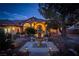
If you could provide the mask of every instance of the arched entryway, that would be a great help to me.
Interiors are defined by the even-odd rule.
[[[31,24],[29,23],[25,23],[23,26],[23,30],[24,32],[26,28],[31,27]]]
[[[40,25],[43,32],[44,30],[45,32],[46,28],[45,24],[41,23],[36,23],[38,24],[35,24],[34,28],[37,29],[38,29],[38,28]]]
[[[46,25],[45,24],[41,22],[42,23],[36,23],[34,27],[37,31],[38,32],[39,27],[41,31],[41,36],[43,37],[45,33],[46,29]],[[38,38],[38,34],[37,32],[37,36]]]

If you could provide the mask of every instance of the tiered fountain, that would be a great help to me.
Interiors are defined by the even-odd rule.
[[[37,40],[37,43],[35,43],[34,42],[33,47],[38,47],[39,48],[43,47],[47,47],[47,44],[43,43],[42,31],[41,26],[39,26],[37,31],[38,35],[36,42]]]

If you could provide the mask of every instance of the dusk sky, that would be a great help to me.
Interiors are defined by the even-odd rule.
[[[27,4],[28,3],[24,4],[19,4],[21,3],[17,4],[13,4],[9,3],[11,4],[3,3],[5,4],[0,4],[0,19],[4,19],[17,20],[22,20],[27,19],[34,16],[38,18],[44,19],[43,18],[40,14],[38,10],[39,7],[38,4],[29,4],[31,3]]]

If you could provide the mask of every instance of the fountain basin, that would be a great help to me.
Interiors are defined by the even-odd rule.
[[[47,44],[45,43],[38,44],[40,43],[38,43],[34,43],[33,46],[33,48],[47,48]]]
[[[28,49],[28,50],[30,54],[30,56],[48,56],[49,55],[49,51],[50,47],[52,48],[51,51],[59,51],[59,49],[51,42],[49,42],[43,41],[41,47],[38,46],[38,42],[36,41],[34,42],[28,42],[19,50],[22,51],[24,49]]]

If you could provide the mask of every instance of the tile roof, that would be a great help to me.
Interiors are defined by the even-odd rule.
[[[4,19],[0,20],[0,26],[12,25],[21,26],[23,25],[21,24],[24,24],[26,22],[31,22],[35,21],[40,22],[40,21],[44,21],[46,20],[35,18],[37,17],[31,17],[31,18],[24,20],[12,20]]]

